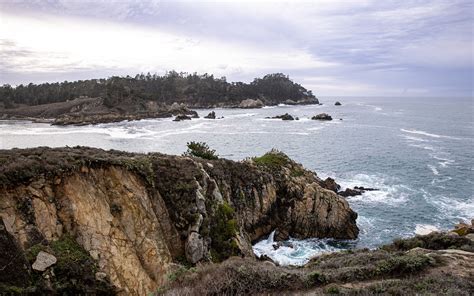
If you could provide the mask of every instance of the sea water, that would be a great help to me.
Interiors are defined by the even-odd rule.
[[[395,238],[411,236],[417,233],[449,229],[460,220],[474,219],[474,98],[336,98],[344,105],[334,106],[335,98],[322,98],[324,105],[296,106],[278,106],[259,109],[215,109],[216,115],[224,119],[209,120],[202,118],[211,110],[197,110],[201,118],[189,121],[174,122],[170,119],[154,119],[76,127],[72,126],[62,127],[22,121],[0,121],[0,149],[45,146],[57,147],[79,145],[136,152],[161,152],[171,154],[180,154],[186,150],[186,143],[190,141],[205,141],[222,157],[238,160],[263,154],[273,148],[279,149],[309,169],[316,171],[321,178],[332,177],[344,188],[358,186],[376,188],[380,191],[369,191],[360,196],[346,198],[358,215],[357,223],[361,231],[358,239],[354,241],[342,241],[326,239],[290,240],[288,244],[274,250],[272,235],[255,245],[254,250],[257,255],[266,254],[282,264],[303,265],[310,257],[320,253],[350,248],[375,247],[389,242]],[[285,113],[300,117],[297,121],[272,120],[264,118]],[[327,122],[309,120],[311,116],[323,112],[329,113],[334,120]]]

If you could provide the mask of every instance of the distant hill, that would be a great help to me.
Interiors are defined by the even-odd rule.
[[[51,83],[20,85],[14,88],[9,85],[0,86],[0,108],[9,109],[24,106],[32,106],[69,101],[79,97],[102,98],[106,106],[113,107],[121,104],[121,101],[132,99],[153,101],[159,104],[170,105],[175,102],[182,103],[192,108],[225,107],[244,107],[248,105],[241,105],[243,100],[259,102],[249,106],[274,105],[282,103],[291,104],[318,104],[318,100],[311,92],[299,84],[294,82],[286,75],[279,73],[266,75],[262,78],[256,78],[251,83],[235,82],[227,82],[225,77],[219,78],[206,74],[201,75],[195,74],[179,73],[172,71],[162,76],[152,74],[121,77],[115,76],[105,79],[98,79],[82,80],[71,82]]]

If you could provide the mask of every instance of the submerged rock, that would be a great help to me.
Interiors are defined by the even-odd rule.
[[[325,113],[322,113],[312,117],[311,119],[314,120],[325,120],[329,121],[333,119],[332,118],[329,114]]]

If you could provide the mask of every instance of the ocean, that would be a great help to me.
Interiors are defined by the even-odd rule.
[[[338,99],[343,106],[334,106],[335,98],[321,98],[323,105],[297,106],[278,106],[259,109],[215,109],[216,115],[225,118],[213,120],[202,119],[211,110],[197,110],[201,118],[188,121],[174,122],[170,119],[155,119],[77,127],[60,127],[22,121],[0,121],[0,149],[46,146],[54,147],[79,145],[136,152],[160,152],[170,154],[182,154],[186,149],[186,143],[190,141],[206,141],[221,157],[236,160],[262,155],[273,148],[279,149],[308,169],[316,171],[321,178],[332,177],[344,188],[358,186],[371,187],[379,189],[359,196],[347,198],[351,206],[359,214],[357,222],[361,230],[359,238],[354,241],[340,241],[328,239],[290,240],[291,244],[274,251],[272,235],[253,246],[256,254],[267,254],[281,264],[301,265],[315,254],[351,248],[374,248],[389,242],[398,237],[406,237],[429,230],[447,230],[460,221],[474,219],[474,98],[365,98],[347,97]],[[271,120],[264,117],[280,115],[285,112],[300,118],[294,121]],[[329,122],[313,121],[309,117],[323,112],[330,114],[334,120]]]

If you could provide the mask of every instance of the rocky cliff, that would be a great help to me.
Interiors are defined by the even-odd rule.
[[[145,155],[78,147],[56,149],[42,148],[0,151],[0,250],[3,254],[0,287],[3,291],[43,293],[48,292],[74,291],[78,293],[113,293],[142,295],[156,290],[169,280],[169,275],[178,268],[178,264],[193,265],[199,262],[219,262],[231,256],[254,257],[250,244],[276,229],[284,236],[304,237],[329,237],[353,239],[357,237],[356,214],[349,207],[347,202],[332,191],[322,188],[318,177],[281,153],[273,151],[261,157],[240,162],[225,160],[208,160],[154,153]]]

